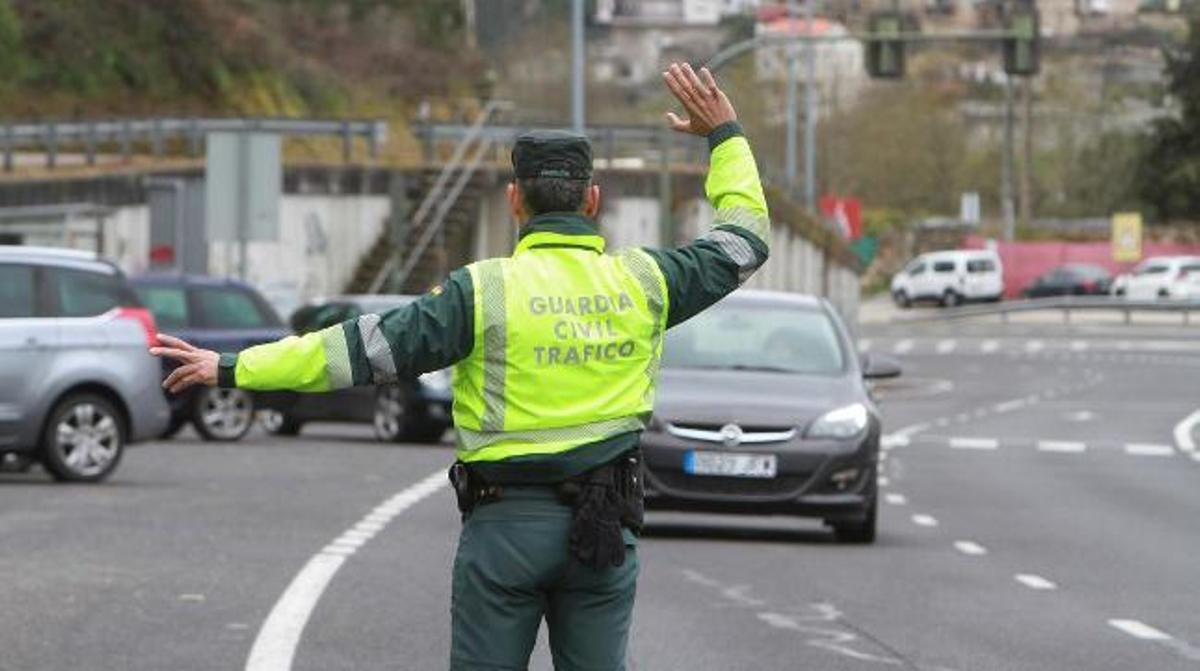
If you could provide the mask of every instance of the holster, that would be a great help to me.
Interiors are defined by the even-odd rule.
[[[644,514],[641,457],[640,451],[632,450],[612,462],[564,482],[557,487],[558,496],[563,503],[572,507],[573,517],[569,543],[572,557],[581,564],[598,569],[621,566],[625,559],[625,546],[622,528],[628,528],[636,535],[641,533]]]
[[[456,496],[457,507],[464,519],[479,505],[499,500],[502,496],[503,491],[501,486],[488,483],[463,462],[457,460],[449,469],[448,476]]]

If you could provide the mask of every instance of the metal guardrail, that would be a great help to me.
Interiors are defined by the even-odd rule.
[[[1114,311],[1123,313],[1125,323],[1131,323],[1133,312],[1180,313],[1184,324],[1190,324],[1191,312],[1200,312],[1200,300],[1132,300],[1121,297],[1103,296],[1063,296],[1045,298],[1025,299],[939,309],[932,313],[893,318],[893,323],[909,323],[941,321],[978,317],[995,316],[1006,322],[1011,314],[1053,310],[1062,311],[1064,323],[1070,323],[1072,312]]]
[[[379,147],[387,141],[388,127],[384,120],[265,118],[164,118],[77,122],[10,123],[0,125],[0,150],[3,154],[3,170],[12,171],[14,167],[14,153],[19,149],[32,148],[44,151],[47,168],[53,169],[64,146],[82,147],[88,165],[95,165],[99,145],[116,145],[123,160],[130,159],[135,142],[149,143],[152,155],[163,156],[167,140],[187,141],[188,153],[194,156],[202,155],[204,135],[211,132],[248,132],[269,133],[293,136],[327,136],[341,138],[345,161],[352,159],[354,139],[366,139],[369,155],[377,158]]]

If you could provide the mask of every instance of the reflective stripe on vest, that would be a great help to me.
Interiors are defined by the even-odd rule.
[[[475,293],[475,344],[471,354],[454,368],[454,419],[458,434],[459,458],[465,461],[497,461],[518,456],[559,453],[623,433],[640,430],[653,405],[655,381],[659,369],[667,308],[665,279],[651,257],[638,249],[604,256],[602,237],[533,233],[524,237],[512,258],[487,260],[469,266]]]

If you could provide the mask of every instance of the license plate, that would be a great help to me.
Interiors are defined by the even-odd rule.
[[[777,457],[773,454],[759,454],[715,452],[693,450],[685,453],[683,468],[685,472],[691,475],[736,477],[769,479],[777,476]]]

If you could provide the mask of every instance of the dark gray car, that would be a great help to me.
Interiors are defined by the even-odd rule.
[[[117,466],[128,443],[157,436],[166,426],[170,412],[161,388],[160,363],[148,354],[148,345],[154,337],[154,319],[141,307],[123,275],[114,265],[85,252],[29,247],[0,246],[0,464],[12,471],[39,460],[57,480],[96,481],[107,477]]]
[[[882,359],[860,361],[842,322],[825,300],[792,294],[743,290],[668,333],[654,414],[642,440],[646,469],[646,501],[649,508],[735,513],[793,515],[822,518],[844,542],[872,542],[875,538],[877,501],[876,473],[881,422],[865,378],[898,376],[899,366]]]

